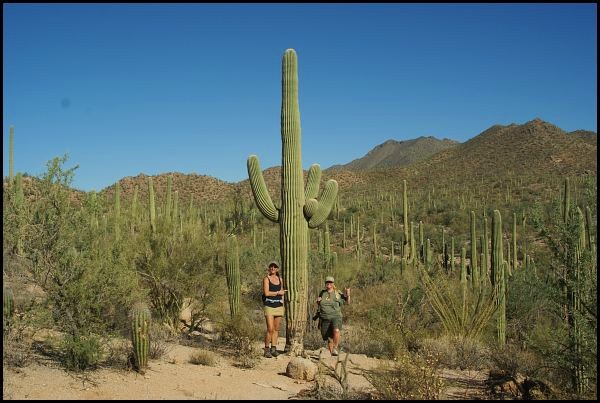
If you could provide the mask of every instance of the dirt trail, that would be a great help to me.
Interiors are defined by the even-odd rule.
[[[490,398],[485,383],[489,375],[489,371],[461,370],[442,369],[437,373],[444,381],[446,386],[439,400],[484,400]]]
[[[188,359],[198,348],[172,344],[171,349],[162,359],[151,360],[145,376],[133,371],[105,368],[86,372],[82,375],[67,372],[55,362],[45,359],[39,359],[27,367],[15,369],[4,369],[3,390],[3,399],[48,399],[52,400],[75,399],[216,399],[273,400],[294,398],[302,390],[314,388],[315,382],[297,381],[285,376],[285,370],[291,357],[284,355],[274,358],[262,358],[256,367],[249,369],[238,368],[232,357],[217,354],[217,363],[213,367],[191,364]],[[442,398],[451,400],[476,399],[486,399],[484,383],[487,378],[486,372],[448,370],[444,368],[439,374],[447,383]],[[361,354],[350,354],[347,367],[349,387],[355,391],[372,391],[372,386],[360,372],[377,367],[384,361]],[[323,357],[325,363],[333,369],[337,359],[324,352]],[[307,351],[314,363],[318,361],[319,351]],[[283,349],[284,339],[280,337],[279,350]],[[328,378],[327,384],[335,384],[335,380]]]
[[[26,367],[17,369],[5,369],[4,376],[3,394],[5,399],[48,399],[52,400],[73,399],[252,399],[287,399],[297,395],[301,390],[313,387],[314,382],[296,381],[286,376],[285,372],[290,356],[282,355],[276,358],[261,358],[259,364],[251,369],[245,369],[234,366],[233,359],[217,354],[218,360],[214,367],[190,364],[188,359],[197,348],[173,344],[169,353],[163,358],[149,361],[149,370],[142,376],[138,372],[106,368],[87,372],[83,375],[77,375],[67,372],[56,363],[51,362],[43,363],[35,362]],[[353,389],[369,388],[370,384],[354,370],[358,366],[365,368],[376,366],[380,360],[352,354],[348,363],[349,383]],[[325,362],[334,367],[336,359],[325,353]],[[319,352],[312,352],[314,362]],[[283,350],[284,339],[278,349]]]

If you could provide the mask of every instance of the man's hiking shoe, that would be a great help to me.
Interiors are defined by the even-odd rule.
[[[338,356],[339,353],[338,352],[337,348],[334,348],[331,353],[333,357],[334,356]]]
[[[273,358],[273,355],[272,355],[270,350],[267,348],[265,348],[264,357],[269,358]]]
[[[276,347],[271,347],[270,352],[270,354],[273,356],[271,357],[276,357],[281,354],[278,351],[277,353]]]

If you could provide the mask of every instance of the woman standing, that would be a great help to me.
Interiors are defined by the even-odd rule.
[[[325,284],[326,288],[320,292],[316,302],[319,306],[320,326],[321,334],[324,341],[328,341],[328,349],[333,356],[337,356],[338,352],[337,348],[341,340],[342,318],[341,306],[345,302],[350,304],[350,288],[345,288],[343,294],[336,290],[333,277],[329,276],[325,280]]]
[[[263,280],[263,297],[262,295],[267,331],[265,337],[265,346],[264,357],[271,358],[279,355],[276,349],[281,319],[284,315],[283,297],[286,290],[283,289],[283,282],[278,273],[279,265],[276,261],[271,261],[268,266],[268,274]]]

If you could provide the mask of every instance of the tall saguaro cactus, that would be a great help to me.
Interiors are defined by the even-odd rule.
[[[506,340],[506,271],[505,262],[503,257],[502,236],[502,226],[501,215],[498,210],[494,210],[492,220],[492,243],[491,266],[491,271],[490,275],[492,286],[498,288],[498,315],[497,324],[498,342],[500,347],[504,347]]]
[[[338,185],[335,180],[329,180],[326,184],[320,200],[316,199],[318,193],[321,171],[319,164],[314,164],[309,168],[306,190],[303,185],[303,174],[301,156],[301,138],[300,117],[298,101],[298,87],[297,56],[295,50],[287,48],[282,59],[282,96],[281,119],[282,157],[281,182],[281,208],[276,208],[271,199],[264,181],[257,156],[252,155],[248,158],[247,165],[250,182],[255,201],[262,214],[270,220],[280,224],[280,250],[282,266],[282,275],[288,290],[285,307],[286,313],[286,350],[293,355],[301,355],[303,351],[303,340],[307,319],[308,278],[307,255],[308,228],[316,228],[327,219],[337,195]]]

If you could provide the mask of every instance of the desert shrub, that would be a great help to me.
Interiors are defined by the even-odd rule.
[[[130,340],[120,338],[116,338],[108,341],[105,345],[105,355],[102,364],[103,366],[120,369],[130,369],[129,361],[133,356]]]
[[[468,338],[461,338],[445,336],[435,339],[424,339],[422,345],[422,351],[436,358],[440,364],[448,368],[471,369],[480,370],[489,367],[489,349],[480,341]]]
[[[169,232],[158,232],[154,235],[147,234],[142,248],[135,260],[135,264],[142,279],[142,283],[149,289],[149,299],[152,309],[159,321],[169,324],[174,328],[178,328],[180,315],[186,301],[190,298],[196,301],[192,310],[192,322],[189,331],[193,331],[201,323],[224,290],[224,281],[213,263],[211,247],[207,247],[208,240],[200,237],[183,242]]]
[[[10,327],[4,331],[3,340],[3,363],[5,366],[18,367],[26,367],[31,361],[32,351],[31,347],[32,345],[31,338],[26,334],[24,326],[17,321],[13,321]]]
[[[211,351],[202,349],[199,349],[193,353],[190,357],[189,362],[195,365],[215,366],[217,362],[217,358],[215,354]]]
[[[142,293],[120,247],[108,237],[97,236],[90,227],[86,212],[72,200],[68,187],[73,179],[75,168],[64,170],[61,165],[68,159],[66,155],[62,158],[55,158],[47,164],[49,170],[39,178],[39,196],[30,203],[31,217],[25,247],[31,260],[31,268],[35,282],[46,292],[47,306],[51,307],[54,326],[69,335],[65,345],[66,361],[70,367],[85,367],[96,361],[95,354],[86,354],[93,349],[94,342],[83,337],[92,334],[102,334],[125,325],[123,306],[127,306]]]
[[[237,365],[243,368],[252,368],[257,365],[262,352],[254,346],[255,340],[259,340],[264,334],[260,327],[245,315],[239,315],[234,318],[226,320],[222,330],[222,341],[234,350],[237,361]]]
[[[395,358],[395,362],[390,366],[381,366],[374,370],[365,371],[365,377],[373,386],[377,390],[375,397],[379,399],[394,400],[412,400],[425,399],[430,400],[439,398],[444,385],[442,380],[436,375],[436,371],[438,364],[434,357],[428,354],[423,355],[406,351],[400,351]]]
[[[530,350],[524,350],[513,344],[508,344],[503,347],[497,347],[493,348],[490,355],[491,361],[496,369],[500,370],[509,375],[514,377],[518,373],[526,375],[531,377],[538,376],[538,372],[541,363],[538,357]]]
[[[102,343],[98,337],[92,335],[88,336],[74,336],[68,335],[63,339],[62,350],[62,359],[63,363],[67,369],[79,371],[96,368],[102,360],[104,354],[103,353]]]
[[[163,325],[155,322],[151,322],[149,330],[149,338],[150,338],[148,355],[150,359],[158,359],[164,356],[172,349],[172,345],[167,342],[172,341],[174,338],[171,331]]]

